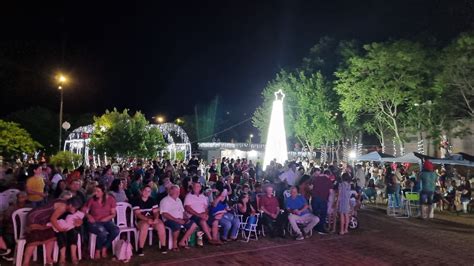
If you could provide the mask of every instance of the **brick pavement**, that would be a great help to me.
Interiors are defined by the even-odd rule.
[[[132,257],[130,265],[143,265],[147,266],[158,265],[239,265],[243,264],[262,265],[427,265],[474,265],[474,227],[442,220],[398,219],[386,216],[382,209],[368,208],[360,212],[359,217],[361,225],[356,231],[351,231],[349,235],[327,235],[323,236],[316,234],[311,238],[301,241],[296,241],[289,239],[271,239],[267,237],[247,243],[241,242],[226,243],[223,247],[208,246],[175,252],[164,255],[157,253],[157,245],[145,248],[145,257]],[[86,259],[80,265],[115,265],[119,263],[109,260],[102,260],[95,262]]]

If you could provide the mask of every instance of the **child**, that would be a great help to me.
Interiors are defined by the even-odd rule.
[[[337,214],[335,208],[336,210],[336,203],[337,205],[336,198],[336,193],[335,189],[330,189],[328,200],[327,211],[328,223],[328,227],[330,232],[335,233],[336,231]]]
[[[75,220],[80,219],[81,221],[84,217],[84,213],[80,211],[76,211],[75,213],[67,215],[65,219],[58,219],[57,223],[61,228],[66,230],[67,231],[68,231],[74,228],[76,226],[74,224]],[[53,227],[54,232],[58,232],[58,230],[57,229]],[[46,225],[48,226],[52,226],[51,222]]]
[[[339,235],[343,235],[348,233],[348,225],[350,217],[351,211],[350,203],[351,191],[351,187],[350,183],[351,178],[349,174],[345,173],[342,176],[342,182],[338,186],[338,211],[340,215],[340,230]]]

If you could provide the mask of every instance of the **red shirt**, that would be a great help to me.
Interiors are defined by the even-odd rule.
[[[265,195],[260,198],[260,206],[266,208],[264,209],[271,213],[277,213],[277,212],[279,205],[277,198],[273,196],[271,197],[267,197],[269,196]]]
[[[312,195],[313,197],[317,197],[323,200],[328,200],[329,195],[329,191],[333,188],[333,184],[327,175],[320,174],[322,175],[315,176],[313,179],[313,186]]]
[[[102,218],[110,215],[111,214],[111,210],[116,208],[116,202],[114,197],[112,196],[107,196],[106,200],[104,204],[99,203],[99,201],[94,199],[95,198],[90,198],[85,205],[85,208],[89,210],[89,214],[97,221],[98,221]]]

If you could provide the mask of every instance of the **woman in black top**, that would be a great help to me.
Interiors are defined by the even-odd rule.
[[[249,216],[254,215],[255,215],[256,212],[252,205],[250,203],[250,198],[248,194],[244,193],[240,195],[237,206],[238,212],[241,215],[243,215],[243,217],[242,221],[245,222]]]

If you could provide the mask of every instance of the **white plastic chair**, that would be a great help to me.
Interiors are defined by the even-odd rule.
[[[27,244],[24,238],[25,229],[26,225],[26,219],[28,214],[31,210],[31,208],[22,208],[15,211],[12,215],[12,219],[14,230],[14,236],[16,244],[15,252],[15,256],[14,265],[22,265],[22,262],[26,245]],[[43,243],[43,264],[46,265],[46,251],[45,253],[46,248]],[[34,252],[34,260],[36,260],[37,254],[37,248]]]
[[[134,224],[134,215],[132,207],[129,203],[123,202],[117,202],[116,207],[116,216],[114,220],[116,224],[119,228],[119,234],[115,240],[113,241],[112,246],[114,247],[116,242],[120,239],[120,235],[123,233],[127,233],[127,239],[130,241],[131,232],[134,234],[135,250],[138,250],[138,232]],[[151,246],[151,240],[150,243]]]

